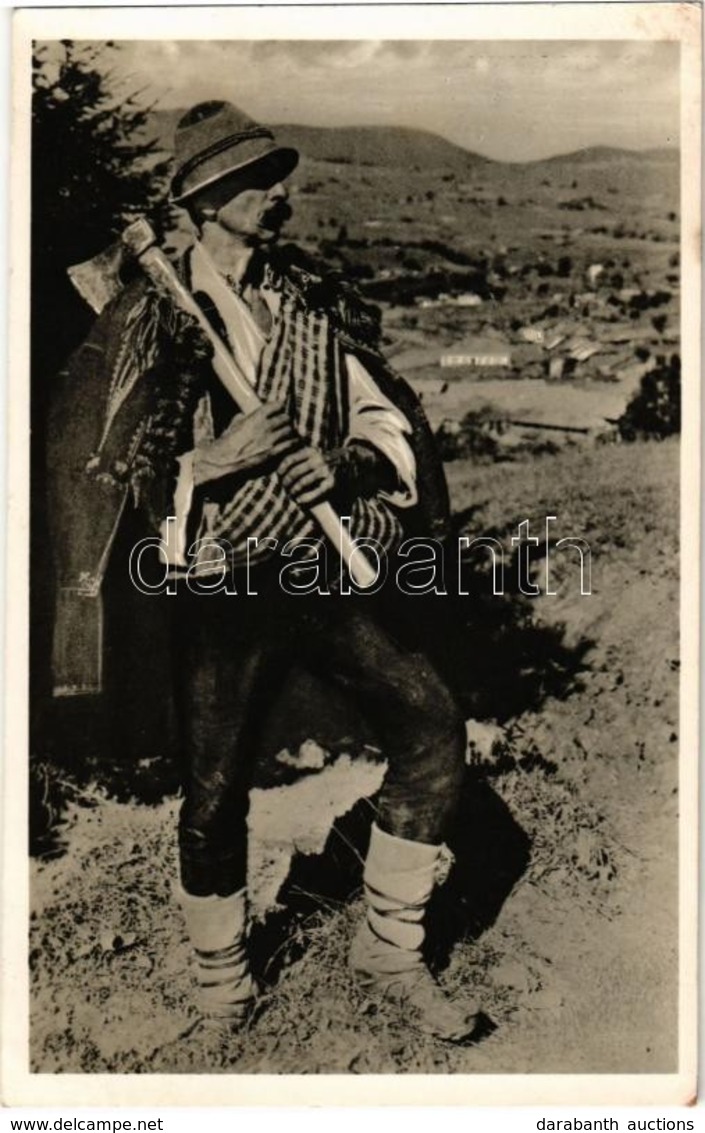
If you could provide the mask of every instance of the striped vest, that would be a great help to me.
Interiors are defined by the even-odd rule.
[[[279,312],[259,360],[255,388],[261,400],[286,403],[296,431],[311,445],[325,454],[345,442],[348,412],[344,350],[327,310],[310,308],[295,286],[288,279],[277,283],[282,292]],[[291,540],[321,536],[313,518],[286,494],[275,471],[248,479],[227,502],[203,501],[203,519],[196,537],[226,541],[232,566],[261,562],[277,553],[269,540],[276,540],[278,549]],[[402,528],[396,513],[383,498],[356,498],[350,509],[350,531],[355,538],[372,538],[389,553],[402,539]]]

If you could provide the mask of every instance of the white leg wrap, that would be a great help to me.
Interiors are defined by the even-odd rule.
[[[440,851],[439,847],[392,837],[373,824],[364,874],[364,888],[367,905],[367,917],[352,945],[351,962],[358,971],[374,974],[392,974],[422,967],[421,948],[425,934],[422,922],[427,904],[433,889],[436,866]]]
[[[214,894],[204,897],[191,895],[182,890],[179,895],[194,953],[200,1004],[205,1015],[238,1021],[243,1019],[256,994],[256,988],[250,973],[246,947],[247,912],[246,891],[244,890],[224,898]]]
[[[451,1041],[460,1041],[474,1030],[477,1011],[475,1007],[460,1008],[447,998],[424,964],[421,949],[425,934],[422,922],[443,855],[443,847],[408,841],[388,835],[373,825],[364,875],[367,915],[353,941],[350,954],[351,966],[364,986],[385,998],[405,1005],[413,1011],[415,1024],[422,1030]]]
[[[364,875],[365,890],[368,906],[368,920],[373,933],[382,940],[404,950],[419,951],[425,935],[422,923],[426,906],[433,890],[436,864],[439,856],[439,847],[392,837],[373,824]]]

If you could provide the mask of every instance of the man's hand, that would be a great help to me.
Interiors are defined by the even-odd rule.
[[[234,473],[255,474],[276,463],[278,459],[300,446],[300,440],[294,430],[286,410],[282,404],[266,404],[247,414],[238,414],[220,437],[197,448],[194,460],[194,480],[198,484]]]
[[[285,488],[292,498],[301,505],[309,506],[328,496],[333,489],[335,483],[333,473],[319,451],[309,446],[304,446],[284,457],[278,467],[278,472]]]

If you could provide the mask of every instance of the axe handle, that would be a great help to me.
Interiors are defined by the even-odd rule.
[[[213,368],[230,395],[243,413],[251,412],[261,406],[262,402],[187,287],[183,283],[165,254],[157,247],[151,246],[138,257],[146,272],[155,282],[168,289],[180,307],[195,318],[214,349]],[[338,552],[351,577],[358,587],[367,588],[377,582],[377,571],[370,565],[369,561],[354,544],[347,529],[329,503],[324,501],[314,505],[309,509],[326,536]]]

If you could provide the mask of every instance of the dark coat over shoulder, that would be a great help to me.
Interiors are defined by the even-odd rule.
[[[163,516],[176,456],[190,447],[190,414],[208,368],[210,347],[196,324],[142,278],[133,282],[101,313],[88,337],[57,378],[50,411],[48,453],[48,503],[57,585],[53,659],[55,694],[97,692],[101,686],[102,622],[100,592],[112,547],[126,512],[141,506],[148,514],[153,531],[155,517]],[[391,369],[377,348],[379,321],[375,309],[368,307],[344,281],[312,264],[294,248],[279,249],[275,264],[300,291],[310,305],[324,307],[333,318],[346,350],[357,355],[381,390],[409,420],[417,466],[419,504],[403,511],[405,533],[444,539],[449,527],[448,491],[433,436],[417,397],[407,383]]]

